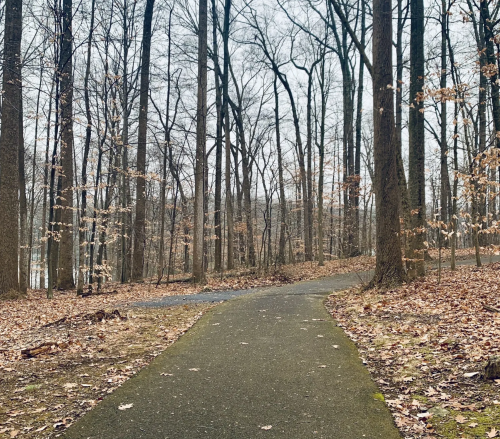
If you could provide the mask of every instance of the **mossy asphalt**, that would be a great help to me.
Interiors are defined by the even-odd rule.
[[[326,311],[324,301],[331,292],[344,289],[360,282],[357,274],[347,274],[285,286],[265,288],[254,293],[232,299],[212,309],[189,331],[137,375],[125,383],[67,430],[63,436],[68,439],[129,439],[266,438],[391,439],[401,438],[385,405],[376,394],[378,390],[360,359],[357,349]]]

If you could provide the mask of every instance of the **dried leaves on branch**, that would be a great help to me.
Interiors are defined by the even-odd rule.
[[[386,402],[393,413],[396,423],[406,438],[475,438],[500,437],[500,380],[485,380],[483,376],[486,363],[490,358],[500,355],[500,314],[491,310],[500,308],[500,263],[478,269],[474,267],[462,267],[456,272],[444,271],[440,285],[434,275],[395,290],[383,292],[374,289],[360,293],[355,289],[333,294],[328,301],[329,310],[359,348],[362,358],[385,395]]]

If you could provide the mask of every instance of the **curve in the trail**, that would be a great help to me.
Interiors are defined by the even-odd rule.
[[[359,358],[358,350],[325,310],[324,299],[334,290],[344,289],[359,282],[358,275],[350,274],[279,287],[267,288],[235,298],[212,309],[184,336],[139,373],[102,401],[99,405],[68,429],[64,436],[73,439],[140,439],[255,438],[396,439],[400,436],[384,403],[374,398],[377,389]]]

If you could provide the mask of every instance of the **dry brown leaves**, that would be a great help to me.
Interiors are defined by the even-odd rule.
[[[485,310],[484,305],[500,308],[500,264],[496,263],[480,269],[473,267],[460,267],[458,271],[444,271],[440,285],[434,272],[424,279],[394,290],[383,292],[376,289],[363,292],[353,289],[330,296],[328,307],[333,316],[357,345],[362,358],[383,392],[398,426],[407,438],[456,437],[496,437],[500,419],[499,382],[481,381],[480,374],[488,357],[500,354],[500,314]]]
[[[363,271],[373,268],[374,258],[362,257],[348,260],[327,261],[324,267],[318,267],[316,263],[303,263],[282,267],[278,270],[270,269],[269,273],[242,271],[227,272],[221,280],[220,275],[210,276],[203,287],[187,282],[161,284],[156,289],[156,282],[123,285],[107,283],[100,294],[83,298],[77,297],[75,291],[56,291],[53,299],[46,299],[44,290],[30,291],[25,299],[0,301],[0,438],[22,437],[27,438],[43,438],[56,436],[101,399],[137,372],[192,326],[211,305],[204,304],[154,309],[130,308],[131,303],[160,297],[209,291],[239,289],[276,285],[352,271]],[[30,350],[35,356],[23,355],[23,350]],[[103,320],[99,310],[106,311]],[[112,314],[115,309],[122,318]]]

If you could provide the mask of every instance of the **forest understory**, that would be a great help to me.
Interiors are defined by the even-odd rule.
[[[157,286],[155,281],[133,284],[107,283],[104,291],[82,298],[76,296],[75,291],[56,291],[53,299],[46,299],[44,290],[30,290],[26,298],[3,301],[0,310],[0,379],[0,438],[54,438],[106,396],[149,363],[188,330],[214,304],[201,304],[149,309],[131,307],[134,302],[167,296],[221,290],[242,289],[283,284],[354,271],[365,272],[373,268],[375,259],[364,256],[350,259],[327,261],[322,268],[311,262],[285,266],[268,274],[244,270],[208,277],[205,285],[195,285],[189,282],[174,282]],[[453,417],[471,401],[476,403],[475,410],[483,407],[478,400],[493,408],[495,386],[485,386],[475,379],[463,379],[463,375],[484,360],[486,354],[497,351],[500,343],[494,340],[496,328],[500,321],[486,311],[476,312],[484,301],[485,284],[493,280],[491,275],[500,276],[500,265],[492,265],[479,271],[469,268],[462,268],[454,274],[444,271],[441,285],[435,289],[436,278],[433,273],[425,280],[382,295],[374,289],[359,295],[356,290],[333,296],[329,303],[334,316],[357,343],[364,358],[377,379],[395,416],[398,426],[413,437],[421,437],[439,430],[435,419],[417,417],[433,404],[434,394],[426,396],[430,388],[435,389],[438,401],[442,393],[461,392],[463,396],[440,401],[449,413],[444,419],[456,424]],[[435,347],[433,337],[422,344],[415,343],[414,333],[420,331],[422,337],[442,326],[429,327],[429,320],[441,318],[446,326],[446,334],[439,333],[439,339],[465,334],[464,323],[455,319],[457,311],[482,324],[481,334],[489,334],[490,346],[477,360],[467,359],[455,360],[457,345],[441,342]],[[471,278],[478,279],[463,294],[468,295],[460,307],[438,317],[428,317],[439,310],[439,304],[450,304],[450,295],[457,294],[457,285],[465,285]],[[472,394],[465,398],[462,390],[445,383],[454,372]],[[412,313],[413,303],[407,296],[412,288],[412,300],[421,301],[423,324]],[[457,251],[457,259],[470,259],[473,254],[468,248]],[[405,366],[415,361],[428,365],[424,374],[420,365],[406,371]],[[496,421],[494,417],[473,430],[480,431]],[[461,309],[463,303],[469,304],[471,315]],[[451,361],[460,371],[450,370],[446,363]],[[367,283],[368,275],[360,274],[360,283]],[[450,256],[443,250],[442,259],[447,260]],[[500,406],[495,415],[500,421]]]

